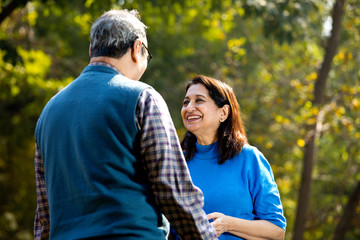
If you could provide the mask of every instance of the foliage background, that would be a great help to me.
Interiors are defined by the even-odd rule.
[[[234,89],[241,107],[250,143],[260,149],[271,163],[280,192],[288,224],[286,238],[291,240],[294,227],[298,193],[302,168],[303,150],[308,132],[307,127],[314,123],[315,116],[322,114],[323,118],[322,133],[318,143],[317,159],[313,175],[313,185],[304,239],[331,239],[349,198],[360,178],[360,45],[360,9],[358,0],[347,0],[340,45],[331,69],[326,90],[326,100],[322,107],[312,107],[314,83],[324,55],[326,41],[330,33],[332,0],[276,0],[272,1],[256,0],[175,0],[171,1],[91,0],[35,0],[25,1],[0,24],[0,239],[32,239],[32,227],[36,204],[35,184],[33,164],[34,144],[33,132],[38,117],[43,107],[51,97],[74,79],[88,63],[89,30],[92,22],[106,10],[124,8],[137,9],[148,28],[149,47],[154,57],[142,79],[161,93],[167,102],[180,137],[185,132],[179,115],[186,82],[196,74],[208,75],[230,83]],[[358,204],[346,233],[346,239],[360,239],[360,208]],[[0,5],[2,9],[13,1],[1,0]]]

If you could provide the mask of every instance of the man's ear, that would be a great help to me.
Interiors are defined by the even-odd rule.
[[[89,46],[89,57],[91,57],[91,43]]]
[[[138,38],[134,43],[131,49],[131,56],[132,60],[136,63],[140,61],[139,60],[141,53],[141,47],[142,45],[140,40]]]

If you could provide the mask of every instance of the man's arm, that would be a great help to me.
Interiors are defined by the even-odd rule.
[[[183,240],[190,239],[216,239],[216,235],[214,229],[209,223],[203,208],[203,195],[201,191],[193,185],[189,173],[171,117],[165,102],[161,96],[153,89],[145,89],[140,97],[136,114],[139,128],[141,132],[141,154],[149,179],[153,185],[152,189],[155,196],[156,202],[173,227]]]
[[[34,224],[34,239],[36,240],[49,239],[49,231],[50,227],[49,214],[48,202],[45,185],[44,168],[43,161],[37,143],[36,145],[35,156],[34,160],[35,170],[36,184],[37,202],[37,206]]]

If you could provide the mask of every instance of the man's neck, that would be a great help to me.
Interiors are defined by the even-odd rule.
[[[107,63],[113,66],[119,70],[120,71],[121,71],[118,67],[117,65],[119,64],[118,61],[120,60],[115,59],[115,58],[99,56],[100,57],[93,57],[90,59],[90,63],[101,62]]]
[[[91,57],[90,62],[90,63],[103,62],[109,64],[113,66],[117,69],[125,76],[131,79],[134,79],[132,73],[132,66],[129,64],[132,63],[128,61],[128,56],[125,55],[119,59],[114,58],[110,57],[102,56],[95,57]]]

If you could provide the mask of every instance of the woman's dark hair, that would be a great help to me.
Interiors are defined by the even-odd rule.
[[[232,88],[225,83],[216,79],[197,74],[192,80],[190,80],[186,87],[186,93],[192,85],[201,84],[205,86],[208,91],[210,96],[214,101],[216,105],[220,108],[227,104],[230,108],[228,118],[223,122],[220,125],[217,132],[218,144],[219,164],[223,164],[227,160],[239,153],[244,145],[247,141],[246,133],[241,116],[240,108]],[[196,150],[196,142],[197,140],[195,135],[188,131],[187,130],[180,145],[185,153],[186,160],[189,161],[193,156]]]

